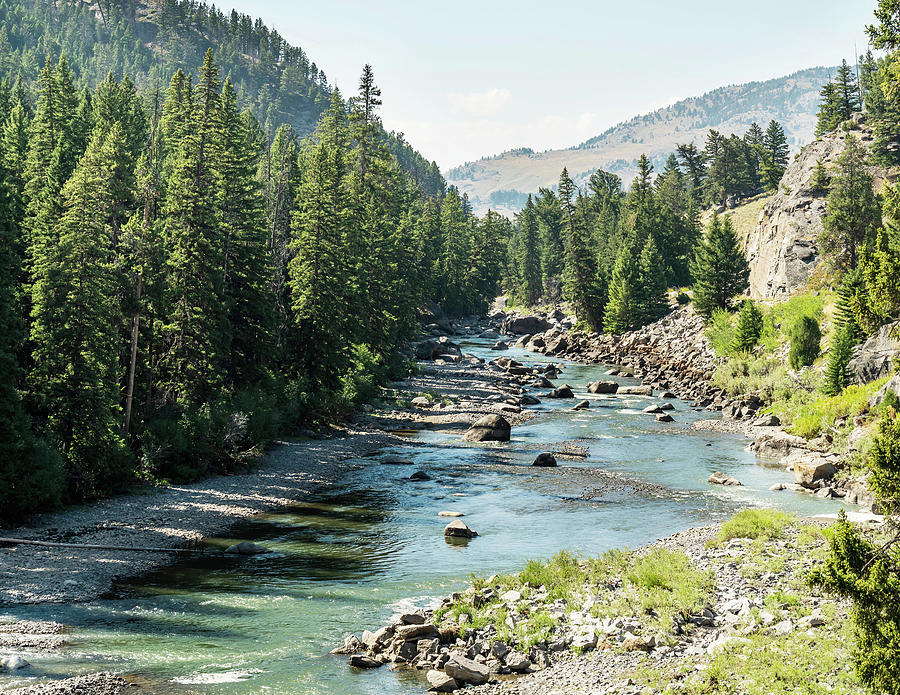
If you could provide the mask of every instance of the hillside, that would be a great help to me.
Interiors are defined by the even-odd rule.
[[[213,5],[187,0],[66,0],[50,4],[40,0],[0,0],[0,78],[21,79],[30,84],[48,59],[54,62],[64,54],[79,84],[94,87],[111,72],[114,76],[128,75],[141,91],[165,90],[173,73],[179,68],[194,75],[207,49],[212,48],[224,75],[230,76],[239,94],[242,108],[250,108],[271,138],[277,126],[288,122],[300,137],[310,134],[329,101],[332,90],[324,70],[300,47],[289,44],[274,28],[269,28],[258,19],[233,11],[226,14]],[[397,133],[384,134],[392,153],[428,194],[441,194],[445,185],[437,165],[424,159]]]
[[[796,151],[812,139],[821,86],[832,76],[836,68],[817,67],[801,71],[789,76],[720,88],[699,97],[686,99],[612,127],[604,133],[573,148],[536,153],[524,148],[460,166],[447,173],[448,182],[468,194],[476,210],[482,212],[489,208],[506,212],[517,210],[524,201],[524,196],[542,186],[554,186],[561,170],[566,166],[576,183],[581,183],[590,173],[599,168],[616,173],[628,185],[635,174],[637,157],[646,153],[658,171],[677,143],[692,141],[702,144],[709,129],[741,134],[755,121],[763,125],[773,118],[783,123],[792,150]]]

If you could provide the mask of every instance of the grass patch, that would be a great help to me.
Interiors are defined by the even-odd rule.
[[[725,542],[735,538],[764,539],[773,539],[779,537],[785,528],[793,522],[795,516],[773,509],[747,509],[737,513],[721,525],[717,538],[718,542]]]
[[[758,357],[736,357],[718,366],[713,374],[712,383],[730,395],[735,396],[756,392],[764,402],[789,399],[797,390],[797,384],[790,376],[783,363],[777,360]]]

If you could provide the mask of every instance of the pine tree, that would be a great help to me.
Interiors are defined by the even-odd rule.
[[[522,283],[524,290],[524,299],[527,306],[534,306],[540,298],[541,290],[541,274],[539,250],[539,236],[538,225],[532,196],[529,195],[524,209],[520,217],[520,224],[522,232],[522,249],[521,253]]]
[[[872,238],[881,221],[881,210],[873,189],[873,179],[866,169],[867,157],[866,150],[854,136],[848,136],[843,153],[836,160],[835,172],[832,179],[832,189],[827,198],[824,229],[819,239],[823,252],[828,255],[831,263],[840,273],[856,266],[860,247]]]
[[[728,216],[721,218],[715,213],[708,226],[704,237],[698,246],[691,270],[694,280],[694,306],[699,313],[709,316],[717,309],[727,309],[731,299],[746,290],[749,285],[749,266]]]
[[[609,333],[618,334],[631,330],[636,326],[637,318],[640,314],[639,297],[639,279],[640,271],[634,250],[630,244],[623,244],[618,253],[610,280],[609,287],[609,300],[604,311],[604,330]]]
[[[576,214],[575,186],[564,167],[559,180],[559,198],[565,230],[564,238],[565,260],[563,275],[563,297],[573,305],[577,317],[595,330],[600,327],[602,318],[602,307],[599,303],[593,283],[597,273],[593,263],[594,256],[588,244],[587,233]]]
[[[563,223],[561,207],[555,192],[545,188],[541,188],[535,202],[535,210],[538,220],[541,233],[541,259],[544,293],[549,299],[555,301],[559,299],[561,292],[561,280],[565,257],[565,251],[563,241]]]
[[[343,103],[336,97],[317,130],[318,143],[303,156],[303,174],[292,222],[292,258],[289,265],[289,279],[296,330],[294,334],[295,364],[301,376],[314,388],[329,390],[337,388],[340,378],[348,369],[350,344],[346,305],[348,289],[344,284],[352,259],[348,258],[346,242],[350,203],[347,176],[347,138]]]
[[[830,187],[830,176],[823,162],[822,158],[819,158],[813,171],[810,181],[810,189],[814,194],[819,196],[827,194]]]
[[[834,80],[837,109],[841,121],[845,121],[851,118],[853,114],[861,109],[859,85],[853,70],[844,59]]]
[[[779,122],[772,120],[766,130],[762,144],[763,151],[761,171],[764,188],[772,190],[777,188],[786,169],[788,160],[789,148],[784,130]]]
[[[218,391],[223,381],[225,360],[230,351],[223,291],[224,243],[221,193],[222,129],[220,87],[217,67],[209,50],[202,66],[189,130],[184,133],[171,166],[163,212],[164,235],[168,253],[166,264],[166,312],[160,330],[166,346],[161,366],[161,390],[167,402],[202,403]]]
[[[734,338],[731,347],[733,352],[751,352],[758,342],[763,328],[763,316],[756,303],[748,299],[743,302],[739,311]]]
[[[35,259],[35,282],[33,288],[33,322],[31,336],[34,346],[34,367],[29,378],[46,421],[46,434],[56,441],[66,460],[69,480],[68,496],[75,501],[125,484],[122,475],[128,460],[120,433],[122,424],[119,397],[119,362],[117,289],[111,269],[112,239],[108,221],[112,208],[111,174],[122,133],[116,125],[108,132],[98,129],[74,173],[63,190],[64,211],[55,231],[57,244],[43,248],[43,254]]]
[[[654,236],[650,233],[640,255],[638,277],[638,289],[637,298],[639,307],[637,320],[640,325],[644,325],[654,322],[666,314],[669,310],[664,269],[665,264],[656,244]]]
[[[856,342],[852,325],[846,325],[837,331],[829,352],[829,360],[822,389],[823,393],[829,396],[835,396],[841,393],[850,382],[848,368]]]
[[[815,133],[818,137],[833,131],[839,126],[842,121],[840,113],[838,109],[838,97],[836,85],[830,81],[824,85],[820,91],[820,105],[817,114],[817,122]]]

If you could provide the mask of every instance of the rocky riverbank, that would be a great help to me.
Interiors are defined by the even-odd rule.
[[[466,591],[444,598],[439,609],[400,614],[387,626],[347,637],[336,653],[350,654],[349,663],[354,668],[377,668],[384,664],[421,671],[431,691],[450,692],[467,685],[479,686],[465,692],[493,695],[528,694],[702,692],[713,662],[727,662],[730,668],[716,673],[722,693],[752,682],[771,669],[784,681],[812,679],[826,690],[842,684],[842,692],[863,692],[847,668],[848,604],[818,591],[807,582],[808,571],[823,558],[826,545],[820,520],[794,520],[767,511],[723,526],[690,529],[633,553],[612,552],[594,560],[561,555],[546,563],[531,563],[519,574],[479,580]],[[777,654],[784,668],[770,660]]]

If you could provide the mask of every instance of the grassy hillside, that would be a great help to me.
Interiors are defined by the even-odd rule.
[[[526,147],[460,166],[447,173],[448,181],[467,193],[478,211],[490,208],[504,212],[516,209],[522,196],[543,186],[554,186],[561,170],[566,166],[577,184],[598,168],[616,173],[628,185],[635,174],[637,158],[643,153],[648,155],[658,171],[677,143],[693,141],[702,144],[710,127],[728,134],[733,132],[742,134],[754,120],[764,126],[771,118],[783,123],[792,150],[797,150],[813,138],[816,111],[821,87],[837,69],[817,67],[801,71],[787,77],[720,88],[702,96],[688,99],[617,125],[600,135],[572,148],[535,153]]]

